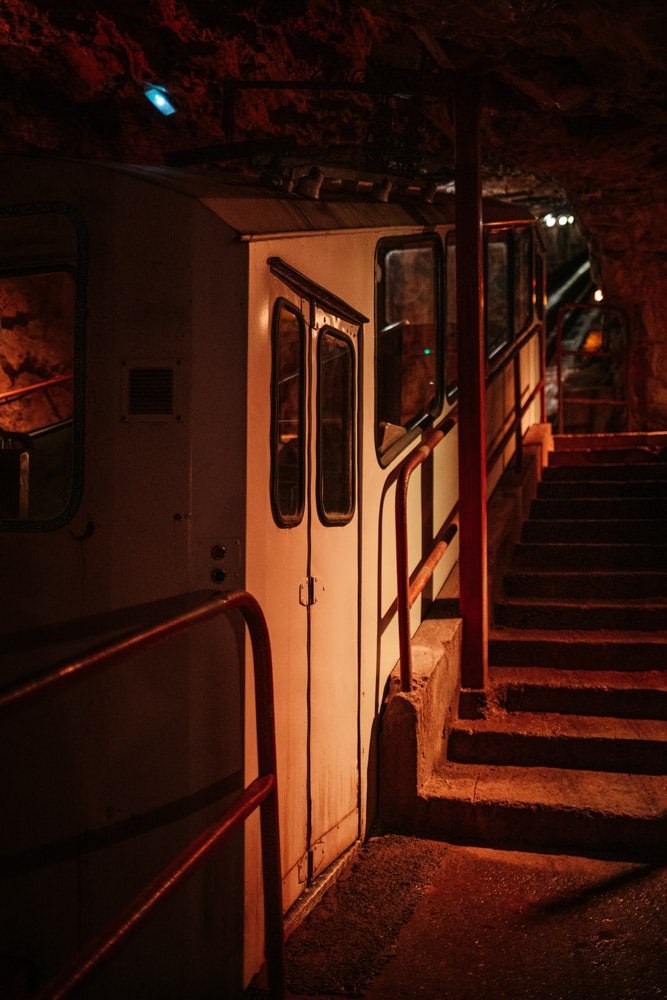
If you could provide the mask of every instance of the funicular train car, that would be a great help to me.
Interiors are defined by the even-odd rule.
[[[104,164],[5,158],[0,203],[0,425],[3,687],[80,650],[156,620],[202,591],[247,589],[266,615],[274,658],[284,910],[369,829],[375,803],[375,735],[386,681],[398,658],[394,502],[398,469],[430,427],[449,431],[411,483],[408,510],[410,569],[418,567],[433,539],[447,537],[451,543],[411,616],[413,631],[456,563],[458,482],[453,200],[449,195],[374,200],[371,188],[332,185],[315,199],[213,175]],[[253,717],[244,628],[226,617],[129,660],[3,722],[3,964],[40,983],[119,907],[253,775]],[[186,888],[91,987],[91,996],[235,996],[262,962],[262,892],[255,819],[224,853]],[[513,456],[512,422],[518,396],[527,401],[522,428],[540,420],[543,261],[533,218],[511,205],[486,203],[489,491]]]

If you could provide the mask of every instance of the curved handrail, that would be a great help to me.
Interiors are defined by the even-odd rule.
[[[408,560],[407,505],[408,484],[412,474],[428,457],[454,425],[452,421],[446,428],[431,431],[424,439],[421,445],[406,457],[400,466],[396,487],[395,517],[397,581],[397,603],[401,684],[401,691],[410,692],[412,684],[412,664],[410,634],[410,611],[417,597],[421,594],[448,546],[447,542],[441,539],[435,543],[412,583],[410,581]]]
[[[264,615],[257,601],[248,592],[241,591],[223,595],[209,595],[196,607],[109,644],[103,648],[28,679],[0,696],[0,713],[21,707],[60,688],[65,684],[191,627],[234,609],[241,612],[248,626],[253,654],[257,732],[258,775],[219,820],[212,824],[176,858],[139,894],[122,914],[114,920],[91,942],[37,995],[42,1000],[55,1000],[64,996],[92,975],[145,920],[157,905],[175,890],[226,837],[259,806],[260,812],[262,860],[265,903],[265,951],[270,994],[274,1000],[283,1000],[285,989],[283,926],[272,667],[269,635]]]

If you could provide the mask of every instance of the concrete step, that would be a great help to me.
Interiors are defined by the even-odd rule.
[[[525,521],[522,527],[521,542],[564,543],[578,543],[651,544],[663,539],[665,535],[665,522],[661,519],[612,519],[597,521],[593,519],[545,519]]]
[[[543,480],[537,484],[537,499],[578,498],[585,500],[589,498],[618,497],[667,497],[667,481],[651,479],[641,480],[584,480],[572,478],[554,481],[547,481]]]
[[[536,570],[551,569],[555,571],[588,570],[620,571],[625,570],[663,570],[667,565],[667,546],[663,544],[653,544],[646,542],[638,544],[624,543],[581,543],[575,544],[564,542],[518,542],[514,549],[513,558],[513,567],[518,570],[523,568]]]
[[[646,461],[640,464],[633,464],[611,463],[605,454],[600,456],[600,460],[590,464],[583,463],[575,464],[557,453],[551,452],[550,457],[550,464],[542,470],[542,477],[544,482],[564,481],[611,480],[618,481],[663,480],[667,480],[667,462]]]
[[[667,720],[667,673],[659,671],[638,671],[634,672],[554,669],[535,667],[491,667],[489,702],[508,712],[521,712],[645,719]]]
[[[640,599],[634,600],[576,601],[519,598],[513,599],[509,598],[496,602],[493,622],[499,626],[528,629],[579,630],[615,629],[650,632],[667,630],[667,601],[654,600],[650,602]]]
[[[667,432],[659,431],[630,431],[611,434],[607,433],[579,433],[557,434],[553,435],[553,443],[556,453],[569,452],[581,455],[592,454],[596,457],[601,453],[615,454],[621,452],[625,454],[646,456],[657,458],[667,446]]]
[[[489,663],[496,666],[524,666],[573,670],[648,671],[667,671],[667,631],[630,633],[612,629],[602,630],[570,630],[555,632],[548,629],[533,629],[499,628],[495,625],[489,636]]]
[[[599,598],[608,599],[667,598],[667,571],[596,571],[592,570],[575,572],[537,571],[518,569],[504,575],[504,592],[508,597],[563,598],[579,599],[586,598]]]
[[[667,499],[659,496],[647,497],[631,497],[549,498],[532,500],[530,508],[530,518],[556,520],[560,519],[589,520],[619,520],[660,519],[667,523]]]
[[[485,703],[461,693],[458,718],[448,726],[446,748],[420,788],[416,806],[408,820],[416,832],[462,842],[525,850],[610,853],[625,857],[665,857],[667,841],[667,550],[664,540],[667,515],[667,436],[597,437],[558,436],[509,570],[504,579],[506,597],[497,604],[489,639],[489,686]]]
[[[455,764],[443,761],[422,788],[412,813],[405,817],[402,827],[405,831],[432,837],[445,837],[448,841],[499,848],[591,854],[641,860],[664,860],[667,842],[667,819],[664,777],[552,768]]]
[[[667,729],[661,720],[652,720],[521,712],[507,713],[498,710],[479,720],[458,720],[450,730],[447,746],[447,759],[459,763],[544,767],[638,774],[667,775]]]

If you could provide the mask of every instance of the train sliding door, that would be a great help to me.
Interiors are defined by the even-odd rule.
[[[309,637],[309,668],[310,688],[309,725],[310,875],[316,874],[334,859],[356,838],[358,829],[358,579],[357,470],[356,331],[342,321],[317,311],[311,335],[311,372],[309,408],[311,416],[310,465],[310,494]]]
[[[278,722],[282,714],[287,724],[278,731],[279,768],[283,760],[281,800],[287,904],[295,894],[294,871],[302,889],[357,838],[359,782],[358,743],[358,576],[357,431],[358,409],[357,393],[358,375],[357,350],[359,326],[283,287],[273,301],[272,344],[272,427],[271,498],[273,519],[279,530],[273,537],[282,557],[281,593],[268,596],[267,616],[272,634]],[[283,608],[279,621],[272,614],[273,604]]]

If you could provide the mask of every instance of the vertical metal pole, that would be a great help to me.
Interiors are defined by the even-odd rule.
[[[523,443],[522,424],[521,405],[522,401],[521,396],[521,374],[520,355],[517,351],[514,356],[513,364],[514,400],[515,408],[514,416],[515,424],[515,451],[514,462],[516,470],[521,470],[523,465]]]
[[[483,270],[479,83],[475,80],[460,76],[455,89],[456,278],[459,400],[459,432],[460,604],[463,623],[461,684],[463,688],[482,690],[486,688],[488,671],[488,616],[486,471],[485,372],[485,342],[483,316]]]
[[[563,358],[562,357],[562,335],[563,321],[565,310],[561,307],[558,314],[556,332],[556,349],[557,371],[558,401],[558,434],[563,434],[564,422],[564,404],[563,400],[564,390]]]

